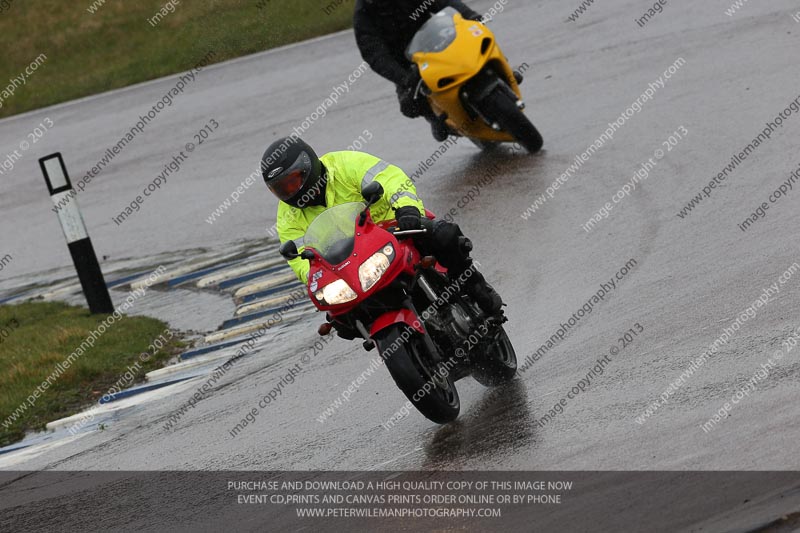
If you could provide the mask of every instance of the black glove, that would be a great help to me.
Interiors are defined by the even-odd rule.
[[[419,98],[415,98],[420,79],[417,75],[412,74],[398,86],[397,91],[400,104],[400,108],[403,115],[409,118],[415,118],[421,116],[424,110]]]
[[[421,216],[418,208],[411,206],[405,206],[396,210],[396,218],[398,225],[400,231],[415,230],[421,229]]]
[[[475,13],[467,16],[466,18],[469,20],[478,21],[482,22],[483,16],[484,15],[478,14],[476,11]]]

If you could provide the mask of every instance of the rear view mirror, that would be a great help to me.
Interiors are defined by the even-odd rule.
[[[292,240],[288,240],[280,245],[279,252],[285,259],[290,260],[299,257],[299,255],[296,243]]]
[[[362,196],[370,206],[380,200],[383,195],[384,191],[382,185],[376,181],[372,181],[362,189]]]

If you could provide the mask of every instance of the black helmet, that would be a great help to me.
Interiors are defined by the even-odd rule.
[[[285,137],[274,142],[269,146],[262,157],[261,166],[263,179],[271,191],[282,201],[290,205],[301,208],[312,204],[323,205],[325,196],[324,168],[315,152],[307,143],[296,137]]]

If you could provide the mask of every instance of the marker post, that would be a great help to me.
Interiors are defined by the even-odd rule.
[[[61,153],[57,152],[39,159],[39,163],[42,171],[53,203],[57,208],[60,223],[91,313],[96,314],[112,314],[114,308],[91,241],[88,235],[77,201],[75,192],[71,184]]]

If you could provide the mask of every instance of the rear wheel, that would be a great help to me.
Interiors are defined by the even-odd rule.
[[[474,379],[484,386],[491,387],[504,384],[513,379],[517,370],[517,360],[514,348],[503,327],[499,326],[485,339],[480,348],[476,349],[471,356],[474,367],[472,375]]]
[[[543,146],[543,138],[536,128],[517,105],[516,94],[502,81],[498,86],[481,101],[478,106],[483,115],[495,121],[501,128],[509,133],[524,147],[531,153],[537,153]]]
[[[419,412],[434,423],[443,424],[456,420],[460,410],[460,400],[450,373],[440,367],[438,373],[430,361],[424,341],[420,334],[405,325],[395,325],[380,332],[375,339],[391,376],[400,389]]]

